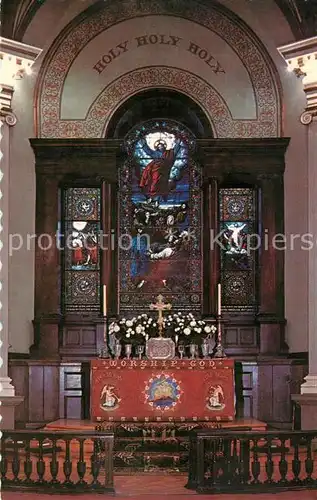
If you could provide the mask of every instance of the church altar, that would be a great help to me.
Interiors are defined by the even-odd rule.
[[[169,360],[129,359],[96,359],[91,361],[91,418],[95,421],[124,422],[122,421],[157,422],[233,421],[234,417],[234,360],[226,358],[220,359],[210,359],[173,359]]]

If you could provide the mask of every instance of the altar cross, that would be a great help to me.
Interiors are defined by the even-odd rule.
[[[154,304],[150,304],[150,309],[152,310],[156,310],[158,313],[158,321],[157,321],[159,328],[159,335],[162,336],[163,326],[163,311],[172,309],[172,305],[164,303],[164,298],[160,293],[157,298],[157,302]]]

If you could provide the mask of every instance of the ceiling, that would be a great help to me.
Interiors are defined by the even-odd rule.
[[[21,41],[28,25],[38,9],[44,4],[46,0],[2,0],[1,22],[2,26],[1,35],[4,37]],[[310,37],[317,35],[317,0],[275,0],[275,1],[284,14],[297,40]],[[259,0],[245,0],[255,2]]]

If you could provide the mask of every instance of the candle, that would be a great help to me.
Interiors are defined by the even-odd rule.
[[[106,285],[103,285],[103,316],[107,316],[107,294]]]
[[[218,316],[221,316],[221,285],[219,282],[218,287],[218,303],[217,301],[218,309]]]

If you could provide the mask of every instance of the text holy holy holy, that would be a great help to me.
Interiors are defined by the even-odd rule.
[[[208,65],[215,74],[221,73],[225,73],[225,71],[221,65],[206,49],[191,41],[185,41],[181,38],[176,36],[164,34],[150,34],[146,35],[138,36],[131,40],[126,40],[111,48],[101,57],[92,68],[100,74],[106,69],[108,65],[123,54],[127,52],[132,48],[138,48],[146,46],[161,45],[173,47],[179,47],[185,43],[185,49]]]

